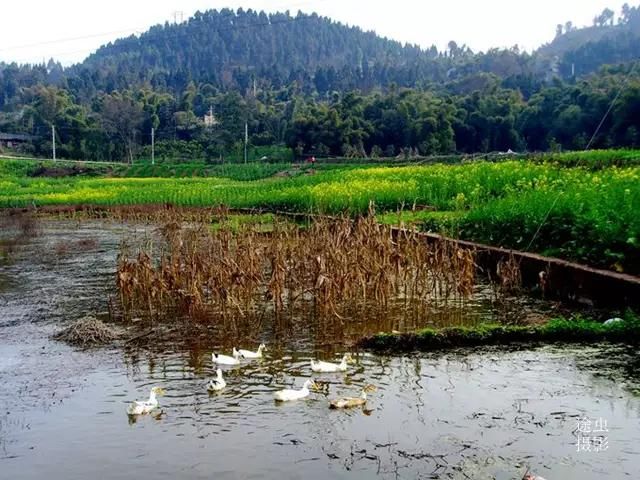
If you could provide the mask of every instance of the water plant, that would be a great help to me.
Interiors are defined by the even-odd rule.
[[[254,319],[268,309],[277,314],[300,307],[310,307],[317,315],[342,321],[370,307],[383,312],[398,307],[414,315],[422,315],[430,305],[470,297],[475,281],[474,252],[446,242],[424,243],[411,230],[395,236],[390,227],[379,224],[372,214],[353,220],[345,217],[335,220],[319,218],[302,229],[292,225],[275,223],[273,231],[266,234],[255,228],[238,229],[226,227],[211,229],[208,224],[185,226],[176,221],[168,223],[161,229],[164,245],[159,251],[144,247],[134,253],[124,246],[118,262],[117,283],[121,307],[125,315],[144,315],[152,319],[172,312],[192,319],[216,322],[231,319]]]

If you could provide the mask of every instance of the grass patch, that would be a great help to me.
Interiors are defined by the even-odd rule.
[[[118,163],[84,162],[61,160],[54,161],[50,160],[22,159],[12,159],[0,158],[0,178],[5,177],[12,177],[16,178],[25,177],[57,178],[66,177],[95,177],[116,176],[125,172],[127,168],[126,165]]]
[[[578,343],[593,341],[604,341],[626,343],[637,343],[640,339],[640,317],[628,312],[622,322],[605,325],[604,323],[578,317],[571,319],[560,318],[551,320],[544,325],[516,326],[489,324],[482,324],[475,327],[455,327],[440,329],[427,328],[413,333],[388,334],[383,333],[361,340],[361,346],[378,351],[427,351],[459,347],[521,343],[551,343],[555,342]]]
[[[614,166],[621,167],[640,166],[640,150],[618,149],[614,150],[597,150],[542,154],[534,157],[537,162],[555,164],[565,167],[576,167],[581,166],[593,170],[597,170]]]
[[[286,171],[291,168],[291,164],[273,163],[230,164],[210,165],[203,163],[168,164],[163,163],[152,165],[149,163],[139,163],[129,167],[124,171],[122,176],[130,178],[150,178],[154,177],[161,178],[217,177],[231,179],[241,181],[247,181],[258,180],[274,176],[280,172]]]

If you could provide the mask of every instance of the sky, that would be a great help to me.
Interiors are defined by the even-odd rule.
[[[228,7],[270,11],[313,12],[400,41],[419,45],[426,48],[434,44],[443,50],[451,39],[461,45],[465,44],[475,51],[518,45],[521,49],[532,50],[553,39],[557,24],[571,20],[577,26],[590,25],[594,16],[607,7],[619,12],[625,0],[392,0],[156,0],[151,1],[115,0],[96,2],[85,0],[22,0],[18,1],[4,1],[0,11],[3,21],[0,30],[0,62],[37,63],[53,58],[67,65],[79,62],[100,46],[123,36],[141,33],[153,25],[191,16],[194,12]]]

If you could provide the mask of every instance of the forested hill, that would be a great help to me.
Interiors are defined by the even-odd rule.
[[[555,58],[557,62],[557,72],[561,77],[568,78],[574,74],[578,77],[597,71],[602,65],[613,65],[640,60],[640,6],[634,7],[625,4],[619,14],[608,8],[594,17],[592,26],[577,28],[569,20],[566,24],[557,26],[555,39],[550,43],[540,48],[537,53],[540,57]]]
[[[254,80],[262,87],[277,88],[290,85],[296,81],[307,89],[312,88],[320,92],[372,87],[393,82],[413,87],[420,79],[436,79],[447,73],[446,65],[436,67],[438,52],[434,49],[425,51],[416,46],[406,45],[315,15],[280,13],[268,14],[251,10],[223,10],[198,13],[184,23],[155,26],[142,35],[122,39],[101,48],[80,65],[72,68],[76,90],[96,89],[109,91],[124,89],[147,82],[154,88],[182,91],[190,81],[210,84],[215,87],[245,91],[253,87]]]
[[[640,58],[640,7],[626,7],[618,16],[608,9],[595,17],[593,27],[577,28],[570,22],[558,26],[555,40],[531,54],[515,48],[473,52],[467,46],[451,41],[445,50],[407,45],[313,14],[267,13],[250,10],[212,10],[196,14],[184,23],[157,25],[141,35],[121,39],[102,47],[80,64],[64,69],[53,61],[46,65],[17,66],[0,63],[0,106],[12,104],[20,89],[40,84],[54,85],[67,89],[80,102],[89,103],[100,93],[146,88],[179,94],[191,84],[211,87],[217,91],[236,91],[244,95],[253,89],[272,90],[288,89],[290,93],[317,94],[323,97],[334,92],[367,91],[391,87],[432,88],[445,85],[452,93],[468,93],[486,85],[486,74],[493,75],[506,87],[519,89],[527,99],[555,76],[570,80],[574,68],[578,77],[597,71],[601,66],[628,62]]]
[[[244,133],[248,126],[250,146],[269,148],[285,146],[299,155],[367,156],[426,155],[499,151],[626,147],[640,148],[640,62],[625,62],[637,58],[640,9],[628,7],[618,21],[606,10],[594,20],[595,26],[577,30],[571,25],[559,26],[556,40],[533,54],[513,48],[476,53],[451,41],[445,51],[406,45],[314,15],[266,14],[249,10],[201,12],[184,23],[152,27],[148,32],[106,45],[81,63],[65,70],[53,60],[46,65],[0,64],[0,130],[32,141],[0,145],[26,155],[45,156],[52,152],[51,135],[53,126],[58,156],[77,159],[118,160],[147,156],[152,137],[158,153],[167,158],[199,158],[212,161],[242,152]],[[567,64],[575,62],[578,79],[567,73]]]
[[[221,90],[234,90],[246,93],[254,87],[273,89],[292,86],[304,93],[342,92],[357,89],[365,91],[394,84],[405,87],[417,87],[461,81],[482,74],[494,74],[508,85],[516,83],[520,87],[524,78],[536,84],[555,75],[567,79],[574,73],[578,77],[595,72],[602,66],[630,62],[640,58],[640,7],[626,6],[617,14],[608,8],[594,17],[593,26],[577,28],[570,21],[557,27],[556,39],[532,54],[522,53],[517,48],[476,53],[451,41],[446,50],[440,51],[434,46],[424,49],[414,45],[407,45],[313,14],[267,13],[250,10],[211,10],[196,14],[186,22],[154,26],[144,34],[118,40],[101,48],[82,63],[64,72],[71,90],[86,100],[99,91],[123,90],[148,85],[155,89],[176,92],[183,91],[190,83],[207,84]]]

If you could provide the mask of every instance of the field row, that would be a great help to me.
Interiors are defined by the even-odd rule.
[[[547,163],[509,161],[500,163],[476,162],[467,164],[399,167],[367,167],[310,172],[292,177],[274,177],[253,181],[242,181],[216,177],[204,178],[34,178],[0,175],[0,207],[11,207],[38,205],[69,205],[74,204],[123,205],[169,203],[182,206],[199,206],[260,207],[293,211],[364,213],[372,200],[383,221],[395,223],[400,219],[429,229],[480,242],[549,254],[621,271],[640,273],[640,167],[621,168],[609,167],[598,170],[582,168],[563,168]]]
[[[621,167],[640,166],[640,150],[629,150],[619,149],[552,153],[516,154],[502,154],[454,155],[401,159],[395,158],[377,159],[355,158],[336,158],[320,159],[312,165],[305,162],[295,164],[287,163],[258,162],[213,164],[195,161],[159,161],[153,166],[150,161],[141,161],[130,165],[122,163],[84,162],[60,160],[55,162],[48,160],[0,158],[0,176],[106,176],[140,178],[156,177],[169,178],[196,177],[221,177],[239,180],[256,180],[270,177],[277,174],[294,175],[311,170],[320,171],[343,169],[368,168],[374,166],[430,165],[445,164],[454,165],[480,161],[495,163],[514,160],[522,160],[534,163],[566,167],[580,167],[597,170],[614,166]]]

